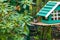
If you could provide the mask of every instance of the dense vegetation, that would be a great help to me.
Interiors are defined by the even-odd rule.
[[[29,23],[32,17],[31,15],[30,17],[29,6],[31,4],[26,5],[28,4],[26,3],[26,4],[23,2],[28,2],[28,1],[21,1],[21,3],[19,3],[20,1],[11,0],[13,1],[9,0],[0,0],[0,40],[27,40],[25,39],[27,35],[28,37],[29,31],[29,30],[27,26]],[[28,10],[27,8],[28,6]],[[30,3],[30,0],[29,2]]]
[[[0,40],[26,40],[26,36],[28,36],[29,33],[29,30],[27,25],[30,25],[31,20],[32,21],[33,18],[37,17],[35,16],[38,11],[45,5],[46,2],[49,1],[49,0],[0,0]],[[42,37],[42,35],[40,36],[40,35],[36,35],[36,36],[34,36],[34,37],[36,40],[39,40],[39,38],[41,38]],[[50,32],[47,32],[47,36],[46,37],[49,40],[49,39],[52,39],[50,38],[51,35],[49,35],[50,34]],[[42,28],[38,27],[38,30],[36,32],[43,32],[40,30]],[[51,29],[48,27],[47,30],[50,30],[51,31]],[[56,0],[56,1],[59,1],[59,0]],[[45,37],[43,36],[43,38]],[[51,1],[51,0],[50,0]],[[45,29],[46,29],[46,28]],[[41,34],[42,34],[42,33]]]

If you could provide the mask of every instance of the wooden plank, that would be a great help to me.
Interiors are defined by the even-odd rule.
[[[60,23],[50,24],[43,23],[39,22],[37,23],[31,22],[31,24],[36,25],[44,26],[48,26],[52,25],[50,26],[55,25],[59,25]]]

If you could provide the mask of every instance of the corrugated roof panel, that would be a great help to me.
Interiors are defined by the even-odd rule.
[[[56,4],[58,2],[54,1],[51,1],[47,2],[47,4]]]
[[[47,15],[43,13],[41,14],[38,15],[37,13],[38,16],[43,16]]]
[[[46,6],[43,8],[52,8],[54,6]]]
[[[40,11],[40,13],[44,13],[45,14],[49,12],[50,11]]]
[[[49,9],[43,8],[42,11],[50,11],[52,9]]]
[[[47,2],[46,6],[47,5],[54,6],[57,2]]]
[[[56,5],[51,3],[49,4],[45,4],[47,5],[52,6]]]
[[[46,16],[49,11],[58,3],[56,2],[48,2],[39,12],[37,15],[42,16]]]

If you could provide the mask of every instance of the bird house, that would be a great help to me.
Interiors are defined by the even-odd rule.
[[[42,17],[41,22],[50,24],[59,23],[60,23],[60,2],[52,1],[51,1],[47,2],[47,3],[37,14],[37,16],[41,16]]]

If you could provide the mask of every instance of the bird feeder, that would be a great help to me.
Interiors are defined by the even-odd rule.
[[[47,4],[37,13],[37,17],[38,16],[42,17],[41,22],[49,24],[60,23],[60,2],[52,1],[51,1],[47,2]]]

